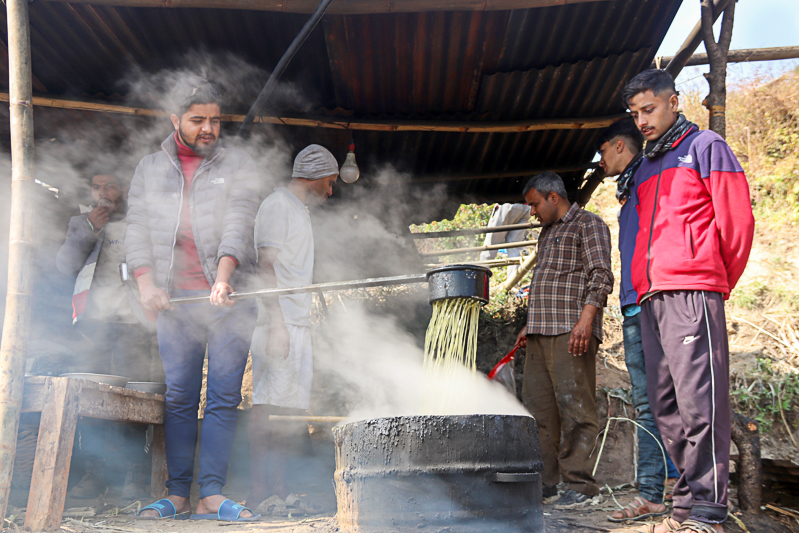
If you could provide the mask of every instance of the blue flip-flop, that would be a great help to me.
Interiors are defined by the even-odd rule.
[[[252,513],[252,510],[229,499],[225,499],[221,504],[216,514],[192,514],[190,520],[213,520],[233,522],[246,522],[255,521],[259,519],[261,515],[255,515],[251,517],[243,518],[240,516],[243,511],[248,511]]]
[[[136,517],[137,519],[146,520],[159,520],[166,519],[185,520],[189,518],[190,513],[186,512],[178,514],[175,506],[171,500],[164,498],[142,508],[137,512]],[[146,510],[154,510],[160,515],[157,517],[141,516],[141,513]]]

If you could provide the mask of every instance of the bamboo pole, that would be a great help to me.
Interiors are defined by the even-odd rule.
[[[788,46],[786,47],[761,48],[730,50],[728,53],[727,63],[736,63],[795,59],[799,58],[799,46]],[[692,55],[685,64],[686,67],[691,66],[705,65],[709,64],[709,59],[708,54],[704,53]],[[660,56],[650,64],[650,68],[656,68],[659,61],[661,68],[668,66],[675,56]]]
[[[512,277],[508,279],[495,290],[502,291],[507,291],[515,287],[524,277],[537,263],[537,250],[527,258],[516,271]]]
[[[473,235],[511,231],[521,229],[527,229],[541,227],[541,225],[535,223],[529,222],[525,223],[491,227],[473,228],[468,229],[434,232],[429,232],[413,233],[410,235],[412,239],[427,239]]]
[[[7,509],[16,448],[16,441],[23,396],[24,370],[30,325],[32,242],[32,210],[29,205],[33,184],[33,132],[32,81],[28,0],[6,0],[8,32],[10,123],[12,172],[8,278],[5,313],[0,351],[0,518],[4,517]]]
[[[537,244],[538,240],[532,240],[528,241],[521,241],[517,242],[483,246],[462,248],[453,249],[430,252],[420,252],[420,255],[424,257],[429,257],[449,255],[453,255],[461,253],[479,252],[483,251],[496,250],[511,248],[516,248],[530,246]]]
[[[446,120],[420,121],[397,119],[364,119],[327,116],[256,116],[253,122],[278,125],[349,130],[396,132],[415,131],[475,133],[507,133],[569,129],[594,129],[603,128],[622,118],[628,117],[627,113],[597,117],[536,119],[513,121],[450,121]],[[37,96],[32,99],[32,104],[41,107],[142,116],[170,116],[167,112],[158,109],[140,108],[99,102],[74,100]],[[244,122],[246,115],[224,114],[220,116],[223,122]],[[497,178],[505,177],[528,176],[542,170],[497,174]],[[553,169],[559,171],[582,170],[586,166]],[[9,102],[8,93],[0,92],[0,101]],[[472,179],[469,175],[453,177],[449,180]],[[441,181],[438,178],[426,181]]]

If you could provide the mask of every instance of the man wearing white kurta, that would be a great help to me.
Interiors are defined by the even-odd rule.
[[[303,428],[280,423],[269,423],[269,416],[273,414],[298,414],[309,409],[313,370],[313,362],[310,323],[312,297],[309,293],[267,298],[259,301],[259,315],[251,346],[253,362],[253,405],[249,425],[249,435],[251,455],[251,492],[247,503],[253,507],[274,495],[284,500],[288,494],[285,485],[285,458],[287,447]],[[255,242],[258,254],[258,269],[264,287],[288,288],[309,285],[313,280],[314,248],[309,206],[319,205],[331,195],[339,171],[336,159],[328,150],[318,145],[310,145],[299,153],[294,162],[291,182],[285,187],[277,188],[260,206],[255,225]]]

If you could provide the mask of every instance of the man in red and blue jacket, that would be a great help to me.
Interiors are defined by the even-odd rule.
[[[702,131],[679,113],[678,95],[672,77],[663,70],[646,70],[625,85],[622,96],[646,141],[643,160],[634,177],[639,225],[631,267],[632,281],[642,308],[641,323],[650,405],[665,445],[681,476],[674,488],[674,516],[656,528],[655,532],[674,530],[687,533],[719,532],[727,514],[727,494],[730,440],[729,359],[724,303],[745,269],[752,243],[754,227],[748,184],[742,168],[727,143],[713,131]]]

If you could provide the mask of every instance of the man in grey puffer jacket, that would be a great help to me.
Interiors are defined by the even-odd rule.
[[[127,262],[138,282],[143,307],[158,312],[157,335],[167,383],[165,429],[169,497],[140,510],[141,517],[188,518],[191,508],[189,500],[198,430],[197,415],[203,378],[203,361],[208,348],[207,398],[202,429],[198,482],[201,489],[196,518],[217,517],[239,520],[251,519],[252,513],[222,496],[235,431],[242,379],[257,312],[253,300],[236,303],[228,298],[234,287],[244,289],[255,270],[254,225],[260,191],[253,161],[248,154],[235,148],[223,147],[219,141],[221,115],[218,92],[207,80],[190,76],[179,83],[173,92],[174,114],[170,116],[176,131],[161,144],[162,150],[141,159],[130,187],[125,248]],[[210,302],[170,306],[170,297],[209,296]]]

